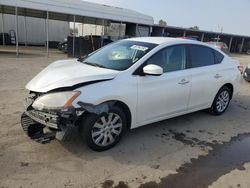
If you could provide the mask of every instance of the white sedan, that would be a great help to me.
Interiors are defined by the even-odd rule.
[[[25,111],[22,116],[22,126],[25,132],[33,139],[41,143],[46,143],[55,138],[63,140],[71,129],[79,126],[79,131],[87,145],[94,150],[99,151],[107,150],[117,144],[126,130],[136,128],[151,123],[205,109],[216,115],[221,115],[226,111],[233,96],[239,92],[241,74],[238,68],[239,63],[221,51],[204,43],[184,39],[148,37],[122,40],[111,44],[81,59],[64,60],[53,63],[46,68],[28,83],[26,87],[31,93],[26,99]]]

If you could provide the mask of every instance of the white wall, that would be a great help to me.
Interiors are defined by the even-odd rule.
[[[139,37],[148,37],[150,34],[150,27],[140,26],[139,25],[136,32],[136,36]]]
[[[26,17],[27,29],[27,43],[30,44],[45,44],[46,38],[46,36],[45,19],[34,18],[30,17]],[[69,30],[69,24],[68,22],[53,20],[49,20],[49,41],[62,41],[68,36]],[[4,32],[9,33],[10,30],[15,30],[15,15],[12,15],[4,14]],[[19,28],[19,36],[19,42],[24,44],[25,40],[25,18],[22,16],[18,16]],[[0,32],[2,32],[2,23],[0,23]]]
[[[125,35],[125,31],[126,25],[124,24],[115,23],[111,23],[110,26],[105,26],[104,29],[104,35],[112,36],[111,37],[111,39],[114,40],[118,40],[119,38],[123,38]],[[90,34],[95,35],[101,36],[103,33],[103,26],[99,25],[87,24],[83,24],[80,23],[76,24],[76,26],[78,29],[78,35],[81,36],[92,35]]]
[[[78,28],[78,34],[79,36],[94,35],[98,35],[98,36],[102,35],[103,27],[99,25],[88,24],[84,24],[79,23],[76,27]]]

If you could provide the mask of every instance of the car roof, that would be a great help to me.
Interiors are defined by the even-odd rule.
[[[127,40],[141,42],[152,43],[160,45],[162,44],[173,43],[173,42],[180,43],[186,43],[184,42],[195,44],[199,44],[206,45],[205,43],[193,40],[183,38],[179,38],[163,37],[139,37],[137,38],[130,38],[125,40]]]
[[[227,55],[223,52],[217,49],[217,48],[210,44],[203,42],[193,40],[182,38],[163,37],[137,37],[139,38],[134,38],[124,39],[126,40],[140,42],[153,43],[159,45],[164,45],[177,43],[175,44],[193,44],[200,45],[211,48],[212,49],[221,53],[225,56]]]
[[[180,40],[176,38],[164,37],[139,37],[137,38],[130,38],[125,40],[128,40],[140,42],[144,42],[157,44],[161,44],[171,42],[178,40]]]

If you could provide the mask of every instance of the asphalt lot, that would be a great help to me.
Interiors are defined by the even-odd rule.
[[[20,57],[15,59],[14,52],[5,52],[0,48],[0,187],[18,188],[35,187],[70,187],[74,188],[97,187],[118,187],[122,188],[131,187],[153,188],[158,187],[205,187],[232,188],[236,187],[249,188],[250,182],[250,84],[242,80],[242,86],[240,94],[233,99],[227,112],[222,116],[216,117],[202,111],[142,127],[128,132],[119,144],[114,148],[106,152],[98,153],[90,150],[82,143],[78,134],[73,134],[68,142],[62,143],[55,141],[46,145],[41,145],[30,140],[23,132],[20,125],[20,116],[23,110],[23,100],[27,94],[25,84],[41,70],[55,60],[67,58],[65,54],[55,51],[50,54],[50,58],[45,57],[45,48],[22,48]],[[250,56],[244,55],[233,55],[244,65],[250,64]],[[44,49],[44,53],[39,52]]]

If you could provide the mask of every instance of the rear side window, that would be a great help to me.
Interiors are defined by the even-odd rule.
[[[190,49],[191,63],[192,66],[190,67],[194,68],[206,66],[213,65],[215,64],[215,59],[214,55],[213,50],[207,47],[196,45],[190,45],[189,48]]]
[[[215,59],[215,63],[218,64],[219,64],[223,61],[224,57],[224,55],[219,52],[215,50],[214,51]]]

